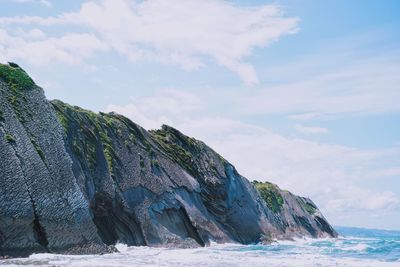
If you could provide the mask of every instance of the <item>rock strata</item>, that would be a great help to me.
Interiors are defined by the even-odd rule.
[[[95,113],[56,100],[51,102],[46,99],[43,92],[17,64],[11,63],[7,65],[0,64],[0,256],[26,256],[32,253],[41,252],[82,254],[114,252],[113,245],[119,242],[134,245],[188,247],[207,245],[211,242],[267,243],[276,238],[292,238],[298,236],[321,237],[334,237],[338,235],[311,200],[294,195],[270,183],[250,182],[238,173],[235,167],[204,143],[188,136],[169,126],[163,125],[161,129],[148,131],[121,115],[114,113]]]

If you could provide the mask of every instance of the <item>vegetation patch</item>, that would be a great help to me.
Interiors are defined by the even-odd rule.
[[[161,129],[157,130],[153,130],[149,131],[154,141],[159,144],[170,158],[181,166],[185,168],[190,174],[194,176],[198,176],[198,172],[196,166],[193,153],[198,149],[197,142],[194,138],[190,138],[184,135],[175,129],[164,124]]]
[[[106,130],[104,130],[100,132],[100,138],[103,144],[103,150],[106,161],[109,168],[110,173],[113,174],[114,167],[113,162],[114,157],[115,159],[115,152],[112,146],[112,144],[111,140],[106,133]]]
[[[16,64],[14,63],[9,63],[9,65],[1,64],[0,65],[0,78],[4,80],[13,90],[24,90],[28,89],[34,85],[35,84],[33,81],[25,71]]]
[[[15,143],[16,142],[14,137],[10,134],[6,134],[5,136],[6,140],[10,143]]]
[[[106,143],[107,144],[103,144],[103,150],[107,163],[110,172],[112,175],[114,167],[113,162],[113,158],[115,157],[115,153],[111,145]]]
[[[80,146],[76,140],[75,139],[72,143],[72,150],[73,150],[75,154],[79,155],[83,154],[82,153]]]
[[[45,159],[45,157],[44,153],[38,144],[33,140],[31,140],[32,143],[39,156],[41,157],[42,161],[46,160]]]
[[[62,107],[54,102],[52,102],[54,109],[55,107],[56,115],[58,120],[62,126],[65,132],[67,132],[68,128],[68,118],[64,115]]]
[[[317,209],[313,204],[309,202],[305,199],[303,198],[299,198],[298,200],[300,204],[306,212],[310,214],[310,215],[314,215],[316,213]]]
[[[94,143],[90,142],[86,142],[85,145],[85,155],[89,155],[86,158],[88,165],[90,169],[94,169],[94,168],[96,164],[96,147]]]
[[[9,102],[13,108],[16,115],[20,122],[24,122],[25,120],[21,113],[20,106],[20,101],[23,100],[27,101],[27,98],[23,94],[23,92],[31,88],[35,85],[34,81],[32,80],[26,72],[15,63],[8,63],[10,65],[0,64],[0,79],[4,80],[10,88],[10,94],[8,98]]]
[[[149,142],[143,133],[143,129],[142,129],[137,125],[136,124],[125,117],[121,115],[113,113],[115,114],[111,115],[126,127],[129,133],[129,138],[128,142],[130,142],[134,144],[134,145],[138,145],[142,144],[143,148],[147,150],[149,150],[151,146]]]
[[[112,173],[113,169],[113,158],[116,156],[112,146],[111,140],[108,136],[109,127],[113,125],[114,119],[112,116],[104,117],[108,115],[103,113],[99,115],[93,112],[81,108],[77,106],[72,106],[57,100],[55,101],[51,101],[56,110],[58,119],[63,126],[65,131],[71,130],[74,139],[72,142],[72,149],[76,155],[85,160],[89,168],[93,170],[95,168],[97,160],[97,148],[101,140],[103,147],[103,152],[110,172]]]
[[[262,198],[270,209],[275,213],[280,212],[284,202],[283,198],[279,192],[277,186],[271,183],[265,182],[263,182],[253,181],[253,183],[260,194]]]

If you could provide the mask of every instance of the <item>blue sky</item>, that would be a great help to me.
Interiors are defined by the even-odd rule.
[[[149,130],[165,123],[206,142],[233,163],[241,173],[250,179],[269,180],[298,194],[311,197],[331,222],[340,225],[400,229],[400,3],[396,1],[315,1],[278,0],[274,1],[163,0],[143,1],[106,0],[90,1],[0,0],[0,62],[13,61],[24,67],[44,90],[49,99],[58,99],[96,111],[118,111]]]

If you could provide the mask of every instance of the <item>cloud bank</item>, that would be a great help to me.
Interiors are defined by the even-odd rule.
[[[193,70],[214,63],[224,67],[238,75],[244,83],[250,85],[258,83],[258,77],[254,67],[244,60],[257,48],[264,47],[285,35],[295,33],[297,29],[298,19],[285,17],[277,5],[266,5],[254,7],[242,7],[221,0],[162,0],[140,1],[116,0],[102,0],[83,3],[80,10],[46,18],[32,16],[0,18],[1,27],[20,25],[37,27],[36,31],[47,31],[49,27],[60,26],[79,26],[85,28],[86,32],[64,32],[59,37],[49,36],[41,40],[36,40],[22,34],[16,35],[4,29],[0,32],[0,53],[6,61],[22,59],[34,64],[40,63],[45,64],[55,61],[70,64],[78,64],[92,57],[94,53],[111,50],[132,61],[145,61],[178,66],[186,70]]]

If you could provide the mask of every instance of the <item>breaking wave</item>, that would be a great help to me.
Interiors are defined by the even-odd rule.
[[[68,255],[46,254],[35,254],[27,258],[9,259],[0,261],[0,266],[99,266],[103,267],[108,266],[202,266],[210,267],[219,266],[249,266],[253,267],[264,266],[400,266],[400,235],[397,231],[391,234],[379,235],[367,234],[350,236],[346,231],[346,237],[341,237],[334,239],[299,239],[292,241],[278,241],[270,245],[213,244],[204,248],[180,249],[165,248],[131,247],[121,244],[116,245],[120,253],[101,255]]]

